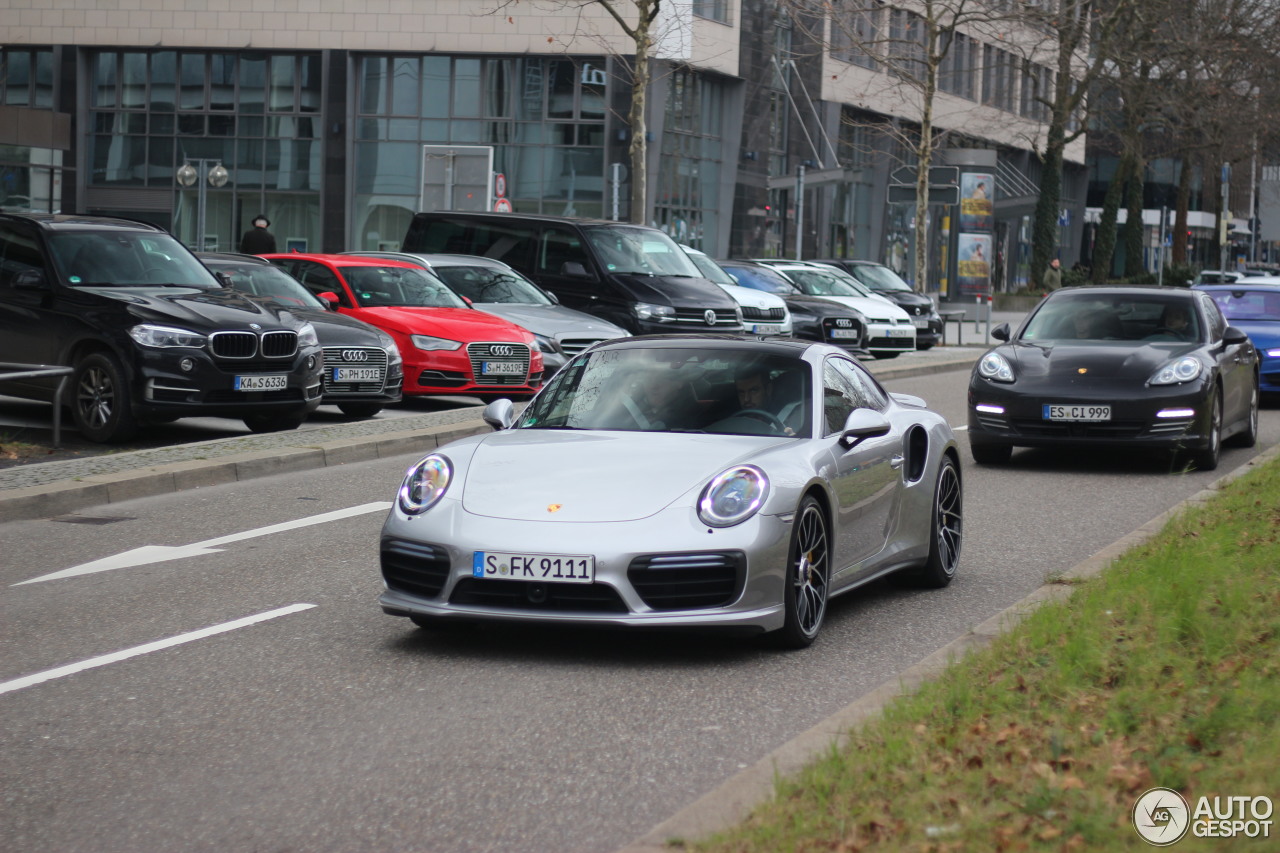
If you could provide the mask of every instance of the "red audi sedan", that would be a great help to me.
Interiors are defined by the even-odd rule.
[[[404,361],[403,395],[475,395],[487,401],[504,397],[529,398],[543,382],[543,358],[532,333],[503,319],[472,308],[443,283],[422,268],[401,261],[342,255],[292,253],[261,256],[288,272],[314,294],[334,305],[338,312],[362,320],[394,336]]]

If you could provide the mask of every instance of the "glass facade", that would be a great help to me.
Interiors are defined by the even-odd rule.
[[[718,233],[721,168],[722,164],[721,117],[723,113],[723,89],[716,80],[685,70],[677,70],[670,75],[660,163],[654,203],[654,216],[656,224],[679,242],[701,249],[716,249],[703,242]]]
[[[402,238],[423,196],[423,145],[492,146],[495,171],[506,178],[506,195],[516,212],[602,218],[606,191],[605,134],[607,77],[604,58],[474,57],[439,55],[370,55],[359,59],[354,195],[350,214],[357,249],[391,248]]]
[[[254,215],[266,213],[282,247],[288,239],[296,246],[318,248],[320,231],[321,127],[322,81],[320,55],[165,51],[101,51],[92,55],[87,186],[94,188],[166,188],[175,192],[170,229],[183,243],[195,248],[234,251]],[[196,235],[200,188],[179,186],[175,171],[188,161],[198,167],[203,160],[207,167],[220,162],[230,175],[223,187],[205,186],[205,234]]]

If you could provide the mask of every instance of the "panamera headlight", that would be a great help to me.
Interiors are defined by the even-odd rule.
[[[310,347],[319,345],[319,338],[313,325],[309,323],[304,323],[297,329],[299,347]]]
[[[994,381],[1009,383],[1014,382],[1014,374],[1011,366],[1007,359],[997,353],[988,353],[980,361],[978,365],[978,372],[981,377]]]
[[[756,513],[763,504],[768,492],[769,485],[767,477],[761,469],[751,465],[744,465],[731,468],[714,477],[703,491],[698,503],[698,516],[703,523],[713,527],[729,527],[743,522]]]
[[[133,325],[129,330],[129,335],[137,343],[144,346],[163,348],[176,347],[203,348],[207,342],[207,336],[179,328],[148,324]]]
[[[1153,375],[1149,381],[1151,385],[1168,385],[1189,382],[1199,377],[1203,369],[1202,361],[1193,356],[1186,356],[1164,366]]]
[[[400,508],[407,514],[414,515],[421,514],[437,503],[444,494],[451,482],[452,466],[446,456],[431,454],[422,459],[407,471],[398,496]]]

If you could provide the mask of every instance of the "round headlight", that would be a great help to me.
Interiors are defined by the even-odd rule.
[[[1014,382],[1014,376],[1010,363],[1004,357],[996,353],[988,353],[980,361],[978,365],[978,374],[987,379],[1000,382]]]
[[[698,503],[698,516],[703,523],[713,527],[727,527],[741,523],[756,513],[762,505],[767,495],[769,486],[767,477],[761,469],[749,464],[731,468],[714,477],[703,491]]]
[[[421,460],[407,471],[398,495],[400,508],[407,514],[414,515],[424,512],[437,503],[447,489],[451,480],[452,466],[446,457],[436,454],[431,454]]]
[[[1178,384],[1191,381],[1199,377],[1203,368],[1201,361],[1193,356],[1186,356],[1176,361],[1168,364],[1161,368],[1150,380],[1150,384],[1157,385]]]

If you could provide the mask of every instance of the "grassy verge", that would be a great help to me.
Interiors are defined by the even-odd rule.
[[[1079,585],[1067,601],[1045,606],[983,651],[970,655],[913,695],[904,697],[794,779],[780,781],[776,795],[738,828],[694,847],[698,851],[1029,850],[1145,850],[1130,820],[1137,797],[1155,785],[1177,789],[1195,810],[1199,796],[1264,796],[1280,800],[1280,458],[1231,483],[1209,505],[1184,512],[1148,543],[1127,553],[1101,574]],[[1189,833],[1176,845],[1179,850],[1272,850],[1280,847],[1279,808],[1268,838],[1200,839]]]

